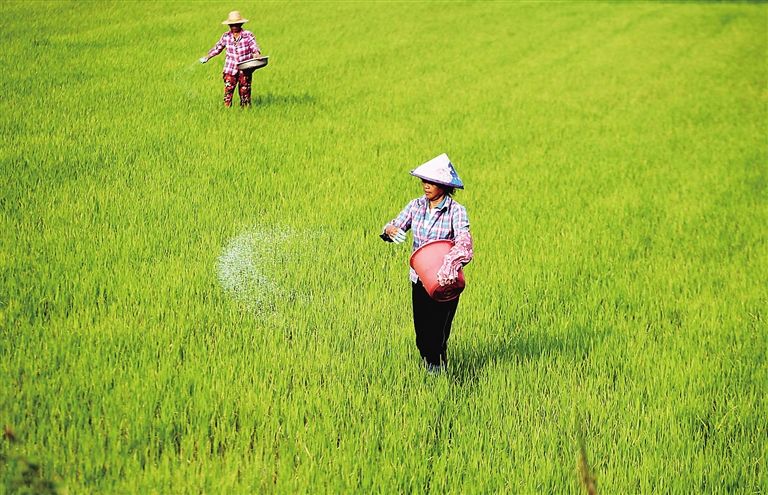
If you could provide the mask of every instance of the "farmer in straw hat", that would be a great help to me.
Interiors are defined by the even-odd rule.
[[[238,69],[238,64],[247,60],[257,57],[261,54],[259,46],[251,32],[242,29],[243,24],[249,20],[243,18],[239,11],[231,11],[223,24],[228,25],[230,30],[223,34],[215,46],[208,52],[207,56],[200,58],[200,63],[205,63],[211,58],[219,54],[226,48],[226,56],[223,71],[223,77],[225,86],[224,95],[224,103],[225,107],[231,107],[235,87],[239,86],[240,107],[250,106],[251,100],[251,89],[252,71],[243,71]]]
[[[452,198],[456,189],[463,189],[463,184],[446,154],[442,154],[413,170],[411,174],[421,179],[424,195],[411,201],[394,220],[385,225],[381,237],[387,242],[404,243],[408,229],[413,231],[413,252],[428,241],[449,239],[455,242],[445,258],[437,274],[438,283],[443,286],[452,284],[458,277],[459,269],[473,259],[473,246],[466,209]],[[415,271],[411,269],[413,319],[416,336],[416,343],[428,371],[439,374],[447,363],[447,343],[459,298],[445,302],[438,302],[430,297]]]

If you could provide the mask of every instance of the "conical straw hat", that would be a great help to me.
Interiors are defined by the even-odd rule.
[[[243,24],[249,21],[243,18],[239,11],[233,11],[229,13],[227,20],[223,21],[222,24],[226,25],[239,24]]]
[[[411,171],[411,174],[422,179],[445,186],[454,187],[459,189],[463,189],[464,185],[457,173],[447,154],[443,153]]]

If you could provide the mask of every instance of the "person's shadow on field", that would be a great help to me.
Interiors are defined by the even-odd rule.
[[[531,331],[522,333],[517,329],[510,329],[508,336],[502,339],[468,342],[463,342],[449,350],[449,366],[446,375],[452,383],[462,387],[475,385],[483,371],[488,365],[510,363],[519,364],[539,359],[551,355],[569,356],[575,360],[586,359],[592,348],[607,336],[607,331],[592,331],[585,329],[565,335],[550,335],[544,332]]]
[[[281,94],[267,93],[265,94],[255,95],[252,99],[252,105],[258,107],[276,105],[311,105],[316,102],[316,98],[312,95],[308,93],[294,94]]]

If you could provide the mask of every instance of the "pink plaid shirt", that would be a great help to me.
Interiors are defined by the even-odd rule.
[[[469,223],[465,207],[447,196],[435,210],[429,211],[429,201],[423,196],[413,200],[403,209],[399,215],[388,224],[406,231],[411,230],[413,234],[413,252],[428,241],[442,239],[450,239],[454,241],[454,245],[446,256],[438,274],[438,279],[445,278],[455,278],[460,268],[470,262],[473,257],[473,243],[469,228]],[[415,272],[412,268],[410,274],[411,281],[415,283],[419,279]]]
[[[229,31],[223,34],[218,42],[208,53],[209,59],[219,54],[226,48],[226,56],[223,71],[224,74],[237,75],[239,71],[236,65],[240,63],[260,55],[260,48],[253,35],[250,31],[245,30],[241,31],[239,40],[235,41],[233,34]]]

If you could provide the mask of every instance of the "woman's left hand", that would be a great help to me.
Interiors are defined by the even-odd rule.
[[[440,286],[444,286],[453,284],[457,278],[457,274],[452,273],[449,265],[445,264],[437,271],[437,279]]]

